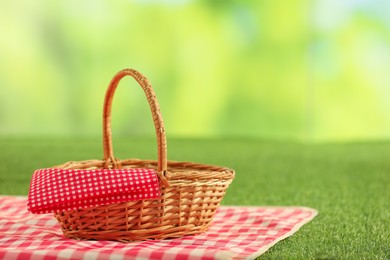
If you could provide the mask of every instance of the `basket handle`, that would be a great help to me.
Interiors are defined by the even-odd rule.
[[[111,81],[106,92],[104,103],[103,116],[103,143],[105,167],[107,168],[111,162],[116,169],[121,167],[120,163],[115,158],[113,152],[111,128],[111,112],[113,96],[120,80],[126,76],[132,76],[139,84],[143,89],[150,107],[156,132],[158,152],[158,171],[157,173],[165,185],[169,186],[165,176],[167,169],[167,146],[164,125],[157,99],[153,89],[148,79],[139,72],[133,69],[123,69],[116,74]]]

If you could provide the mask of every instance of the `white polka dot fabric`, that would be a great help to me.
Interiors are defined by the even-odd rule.
[[[141,168],[131,169],[100,169],[88,170],[48,168],[46,169],[40,169],[34,172],[30,185],[30,189],[28,197],[27,206],[28,210],[33,213],[51,213],[98,206],[129,201],[160,198],[160,192],[158,176],[154,170]]]

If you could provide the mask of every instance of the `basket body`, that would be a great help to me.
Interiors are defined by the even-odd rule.
[[[69,238],[82,239],[129,241],[172,238],[198,234],[206,231],[214,216],[226,191],[234,176],[234,171],[228,168],[183,162],[168,162],[167,176],[169,180],[169,187],[161,186],[161,198],[157,199],[132,201],[101,206],[74,210],[55,213],[55,217],[59,222],[65,236]],[[95,169],[104,167],[104,161],[91,161],[85,161],[68,163],[56,167],[67,169]],[[121,162],[122,168],[133,168],[138,167],[157,169],[157,161],[141,160],[125,160]]]

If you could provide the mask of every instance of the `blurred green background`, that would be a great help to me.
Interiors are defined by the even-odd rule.
[[[203,1],[168,0],[162,1],[85,1],[16,0],[0,2],[0,134],[22,136],[49,135],[58,136],[101,135],[101,111],[105,90],[112,76],[120,69],[130,67],[139,70],[150,79],[159,99],[168,135],[180,137],[228,137],[235,136],[312,141],[338,141],[368,139],[385,139],[390,137],[390,2],[386,0],[360,0],[353,1],[321,0]],[[140,88],[131,79],[125,79],[118,90],[114,104],[113,126],[115,135],[150,135],[154,132],[147,105]]]

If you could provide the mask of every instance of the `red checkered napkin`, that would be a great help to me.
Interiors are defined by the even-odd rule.
[[[27,206],[28,210],[33,213],[45,213],[58,212],[123,202],[136,200],[153,199],[160,197],[159,181],[156,172],[151,169],[144,169],[140,168],[134,169],[95,169],[91,170],[69,169],[48,168],[38,170],[34,172],[30,185]]]

